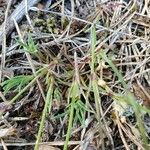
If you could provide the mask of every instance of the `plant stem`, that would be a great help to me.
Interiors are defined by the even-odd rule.
[[[70,110],[69,113],[70,111],[69,122],[67,133],[65,142],[63,150],[67,150],[67,148],[69,140],[71,133],[72,126],[73,122],[74,108],[75,98],[73,98],[71,104]]]
[[[34,150],[38,150],[40,139],[41,141],[41,138],[43,130],[45,120],[48,108],[50,109],[48,110],[51,110],[52,100],[53,85],[53,79],[51,79],[51,82],[47,93],[45,105],[42,113],[42,116],[39,129],[37,139],[35,145]]]

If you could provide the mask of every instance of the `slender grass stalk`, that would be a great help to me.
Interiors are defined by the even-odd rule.
[[[101,106],[101,99],[99,93],[97,78],[97,77],[95,73],[95,66],[96,58],[95,54],[96,46],[96,34],[95,25],[92,25],[91,30],[91,61],[90,65],[91,71],[91,83],[94,94],[94,98],[96,109],[96,115],[95,113],[99,126],[99,131],[101,135],[102,140],[103,138],[103,126],[101,120],[102,107]],[[103,140],[101,145],[102,145],[101,149],[102,147],[102,150],[104,149],[104,142]]]
[[[66,138],[63,150],[67,150],[69,139],[71,134],[71,130],[73,125],[73,119],[75,119],[74,116],[74,111],[79,112],[79,108],[80,110],[79,106],[77,109],[76,101],[80,96],[80,91],[79,84],[80,86],[79,75],[78,68],[77,59],[77,55],[75,51],[74,55],[75,65],[75,78],[70,89],[68,99],[68,103],[70,103],[70,98],[71,100],[71,101],[69,113],[69,122],[67,132]],[[79,118],[78,119],[80,120],[79,113],[78,116]]]
[[[106,61],[113,70],[116,75],[123,86],[126,91],[128,91],[127,85],[123,78],[121,74],[115,66],[112,61],[108,58],[104,52],[100,52],[102,53],[100,54],[102,58]]]
[[[96,112],[97,120],[100,121],[101,116],[100,111],[101,107],[100,100],[102,99],[100,99],[98,87],[97,82],[94,78],[92,82],[92,87],[93,89],[95,102],[96,108]]]
[[[143,145],[145,149],[149,149],[147,147],[148,143],[148,139],[147,138],[146,133],[143,122],[141,118],[142,111],[140,110],[142,110],[138,103],[136,101],[134,97],[129,90],[126,83],[125,82],[121,74],[110,59],[108,59],[108,58],[104,52],[100,52],[102,53],[100,54],[102,58],[106,61],[113,70],[116,75],[124,88],[126,92],[127,97],[126,100],[127,103],[132,106],[133,110],[134,110],[137,121],[137,123],[139,130],[141,134],[142,142],[143,140]]]
[[[100,122],[100,115],[101,117],[100,112],[101,106],[100,102],[101,104],[100,100],[98,87],[96,79],[95,68],[94,66],[95,64],[96,59],[95,56],[96,40],[96,33],[94,25],[91,27],[91,41],[92,39],[91,44],[91,59],[92,57],[91,62],[91,66],[90,64],[91,70],[92,80],[91,84],[92,82],[92,86],[94,94],[95,103],[96,107],[97,118]]]
[[[69,125],[68,126],[66,138],[63,150],[67,150],[69,140],[71,133],[72,126],[73,122],[74,110],[74,104],[76,99],[74,98],[72,98],[70,110],[69,113],[70,111],[69,118]]]
[[[42,116],[39,129],[37,139],[35,145],[34,150],[38,150],[39,145],[41,138],[44,126],[44,124],[47,112],[48,112],[48,109],[51,110],[52,103],[52,99],[53,85],[53,79],[51,76],[51,82],[47,93],[46,100],[42,114]]]

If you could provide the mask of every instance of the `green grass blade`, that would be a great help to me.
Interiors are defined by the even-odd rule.
[[[73,122],[74,110],[74,104],[76,100],[77,99],[72,98],[70,110],[69,113],[70,111],[69,118],[69,125],[68,126],[66,138],[63,150],[67,150],[69,140],[71,133],[72,126]]]

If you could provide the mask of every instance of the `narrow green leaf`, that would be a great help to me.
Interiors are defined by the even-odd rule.
[[[31,75],[19,75],[21,76],[16,76],[3,82],[1,83],[3,84],[1,84],[4,90],[4,92],[5,94],[9,92],[11,90],[15,88],[18,88],[16,89],[20,88],[20,89],[30,82],[33,78],[33,76]]]

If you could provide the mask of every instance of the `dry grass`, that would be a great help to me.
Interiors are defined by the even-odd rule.
[[[28,148],[32,149],[36,141],[35,149],[37,150],[39,145],[44,144],[54,146],[66,150],[87,150],[91,148],[99,150],[110,149],[118,150],[123,149],[149,149],[149,137],[150,131],[149,127],[150,99],[150,46],[149,42],[150,38],[150,11],[150,2],[141,0],[125,1],[109,1],[101,2],[97,0],[84,0],[68,1],[61,0],[52,2],[50,9],[33,7],[29,11],[24,19],[19,25],[15,23],[16,29],[3,45],[3,50],[0,56],[1,60],[1,78],[2,82],[0,95],[1,99],[0,108],[1,117],[0,124],[0,130],[1,146],[16,149],[21,145],[23,149]]]

